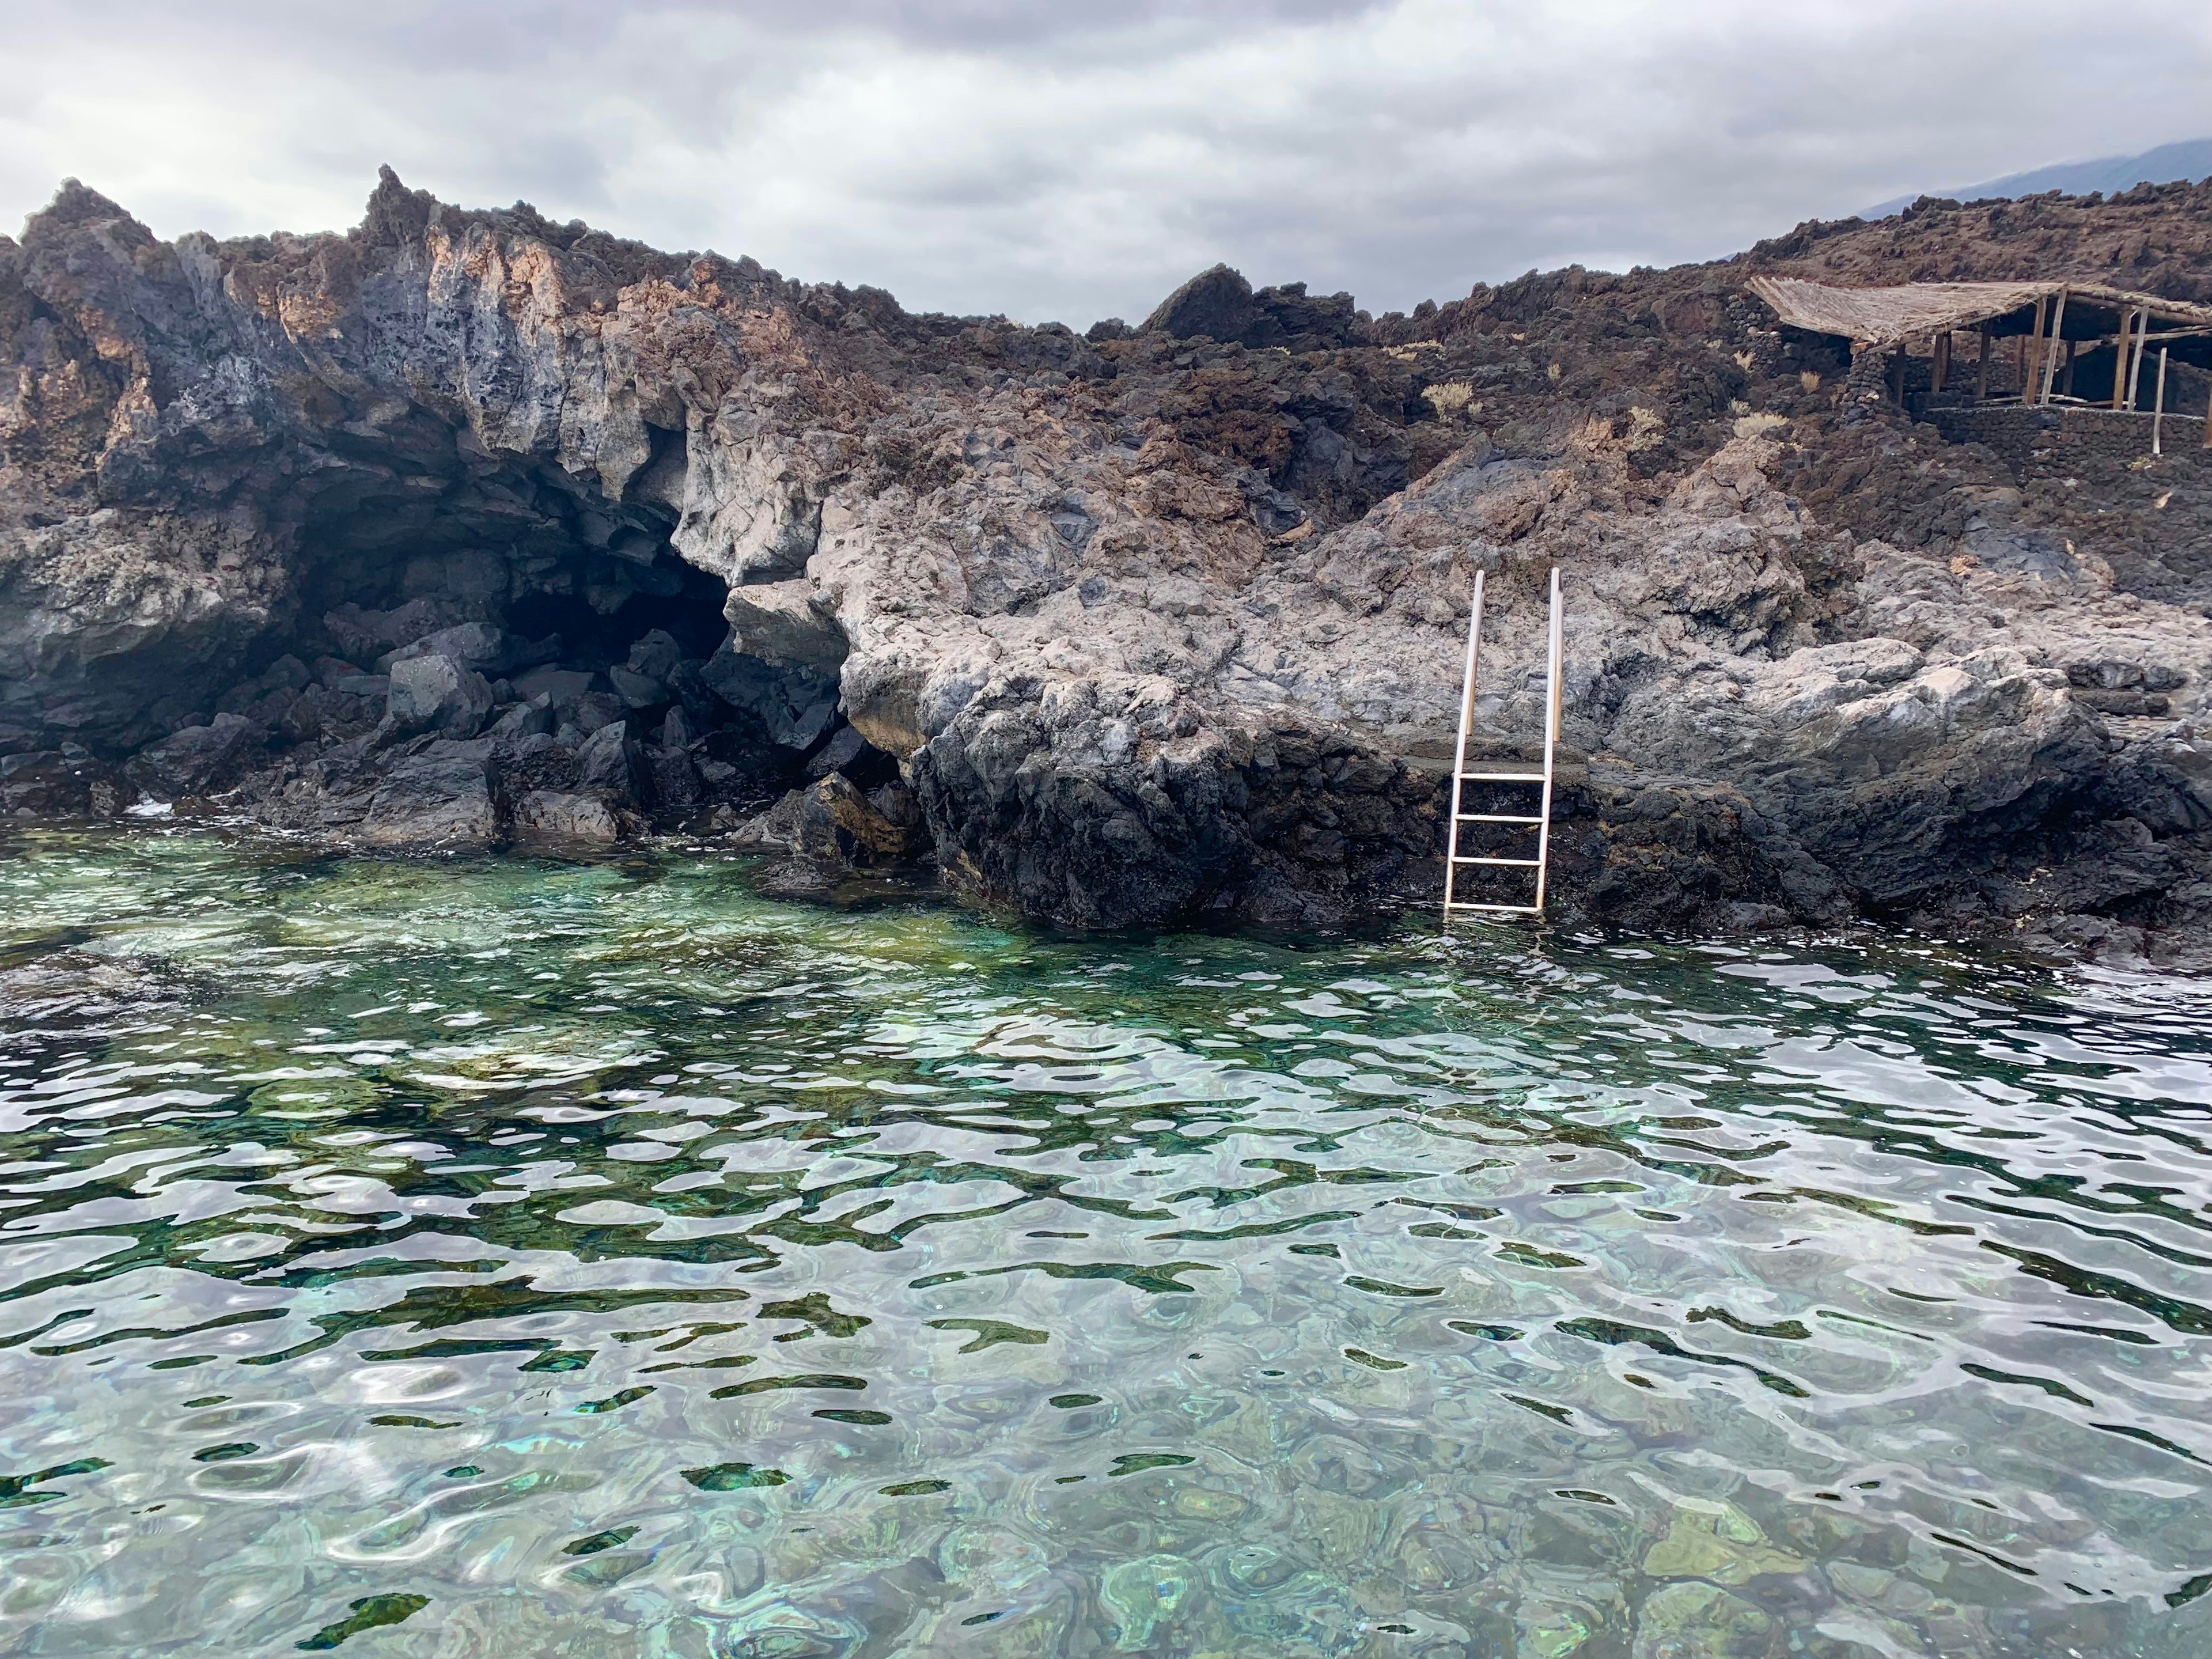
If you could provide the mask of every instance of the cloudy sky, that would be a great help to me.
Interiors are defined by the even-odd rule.
[[[1143,314],[1177,281],[1219,259],[1261,283],[1303,279],[1381,311],[1570,261],[1609,268],[1721,256],[1808,216],[1835,216],[1897,194],[2212,134],[2212,5],[2161,0],[1103,0],[1066,4],[995,0],[309,0],[216,5],[199,0],[5,0],[0,106],[0,225],[19,221],[72,174],[122,202],[161,234],[343,228],[356,222],[380,161],[447,200],[489,206],[519,199],[666,247],[749,253],[792,276],[889,287],[909,307],[1073,322]]]

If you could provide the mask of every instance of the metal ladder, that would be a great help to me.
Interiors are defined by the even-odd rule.
[[[1562,610],[1559,573],[1555,566],[1550,574],[1547,714],[1541,770],[1468,770],[1467,751],[1476,696],[1480,642],[1484,611],[1486,572],[1476,570],[1455,763],[1443,912],[1446,921],[1457,912],[1540,916],[1544,907],[1556,745],[1559,732],[1562,706]],[[1532,902],[1511,904],[1463,900],[1456,896],[1457,877],[1467,866],[1531,870],[1535,877]],[[1534,858],[1463,856],[1459,852],[1461,825],[1472,823],[1511,824],[1534,829],[1538,839]],[[1464,788],[1467,784],[1540,786],[1540,805],[1535,814],[1470,813],[1463,810]]]

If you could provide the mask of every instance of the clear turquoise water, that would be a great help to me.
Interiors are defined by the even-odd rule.
[[[755,898],[743,862],[681,850],[625,863],[338,861],[187,832],[16,837],[0,852],[0,1650],[29,1653],[719,1655],[2190,1656],[2212,1651],[2211,986],[2039,971],[1901,939],[1814,951],[1629,945],[1409,923],[1364,941],[1048,940],[921,902],[841,915]]]

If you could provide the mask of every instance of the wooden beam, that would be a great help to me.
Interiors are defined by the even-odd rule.
[[[2036,354],[2039,349],[2044,325],[2046,299],[2039,295],[2036,301],[2028,333],[2021,338],[2019,357],[2018,390],[2021,402],[2025,405],[2034,402],[2034,391],[2031,380],[2031,373],[2037,365]]]
[[[2162,345],[2159,359],[2157,370],[2151,453],[2154,457],[2162,453],[2160,437],[2167,368],[2167,361],[2170,347]]]
[[[2136,409],[2140,374],[2142,359],[2147,344],[2149,318],[2148,309],[2138,307],[2139,320],[2135,346],[2127,377],[2126,396],[2126,408],[2132,411]]]
[[[2072,398],[2076,354],[2076,342],[2069,339],[2065,342],[2063,362],[2059,386],[2061,396]]]
[[[1992,338],[1986,322],[1978,328],[1979,340],[1978,360],[1975,395],[1977,401],[1985,400],[1988,393],[1988,380]]]
[[[1950,364],[1952,339],[1948,329],[1936,337],[1932,348],[1931,383],[1931,395],[1939,394],[1944,391],[1948,379]]]
[[[2040,404],[2049,404],[2057,366],[2057,340],[2063,336],[2063,319],[2069,291],[2062,286],[2053,313],[2050,338],[2045,343],[2037,401]]]
[[[2127,368],[2130,353],[2130,344],[2135,314],[2133,307],[2124,307],[2121,314],[2119,335],[2115,346],[2114,385],[2111,407],[2116,412],[2125,408]]]

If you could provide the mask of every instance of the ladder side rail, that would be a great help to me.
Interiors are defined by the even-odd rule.
[[[1547,694],[1540,814],[1533,913],[1541,915],[1544,904],[1548,869],[1548,842],[1553,806],[1555,750],[1560,726],[1562,699],[1562,638],[1561,601],[1559,571],[1554,565],[1550,577]]]
[[[1447,918],[1454,904],[1458,841],[1462,807],[1463,775],[1477,682],[1480,636],[1484,607],[1486,572],[1480,568],[1475,571],[1470,624],[1466,655],[1451,793],[1451,817],[1449,832],[1444,900],[1444,909]]]

